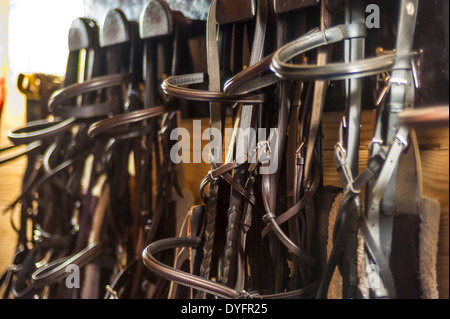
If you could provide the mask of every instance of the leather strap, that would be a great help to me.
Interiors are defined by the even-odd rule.
[[[346,103],[345,118],[346,124],[345,131],[346,160],[349,168],[353,176],[357,176],[359,169],[359,154],[362,100],[363,86],[363,79],[358,78],[345,81],[345,93]],[[358,282],[356,269],[357,261],[357,239],[358,229],[357,216],[350,216],[349,227],[347,235],[346,243],[340,267],[343,281],[342,295],[344,299],[352,299],[357,297],[358,290],[357,287]],[[353,38],[345,41],[344,47],[345,62],[350,63],[361,60],[365,57],[364,46],[365,38]],[[347,24],[356,23],[364,23],[365,19],[364,4],[359,1],[347,1],[345,8],[345,19]]]
[[[232,78],[225,82],[224,88],[224,92],[229,95],[236,94],[247,94],[280,82],[280,78],[271,72],[269,74],[263,75],[269,71],[272,63],[273,58],[275,53],[272,53],[234,76]],[[315,33],[318,32],[318,29],[312,29],[301,37],[303,38]]]
[[[262,94],[227,95],[220,90],[211,90],[207,91],[194,89],[183,87],[189,85],[205,83],[205,73],[197,73],[195,74],[173,76],[166,79],[162,84],[163,91],[168,95],[182,99],[198,101],[211,102],[234,103],[263,103],[267,101],[266,97]]]
[[[187,247],[197,248],[201,246],[202,242],[200,238],[188,238],[178,237],[160,240],[151,244],[143,251],[142,256],[144,264],[148,268],[154,273],[168,280],[176,282],[185,286],[205,292],[221,298],[230,299],[288,299],[307,298],[313,295],[317,288],[317,284],[313,284],[305,288],[283,293],[275,294],[262,295],[257,292],[252,292],[238,291],[213,281],[204,279],[205,278],[184,272],[166,265],[157,260],[154,256],[161,251],[178,248]]]
[[[245,242],[241,246],[239,241],[240,229],[240,222],[243,214],[242,207],[243,197],[232,186],[231,191],[229,208],[227,214],[228,222],[226,232],[226,242],[224,251],[222,283],[230,287],[243,287],[246,280],[238,280],[237,275],[237,267],[244,267],[244,257]],[[254,64],[262,58],[266,34],[268,11],[268,6],[266,0],[259,0],[257,9],[256,22],[253,42],[250,59],[250,65]],[[240,115],[238,119],[239,123],[239,131],[235,140],[233,140],[230,146],[230,150],[233,150],[236,139],[239,141],[236,146],[236,156],[248,153],[249,147],[245,140],[245,136],[240,136],[239,132],[245,132],[251,127],[254,116],[255,105],[246,104],[241,107]],[[239,168],[234,171],[233,180],[244,189],[245,189],[247,171],[243,168]],[[240,270],[241,275],[245,272],[242,268]],[[253,141],[247,141],[250,145]],[[250,192],[249,196],[253,196]]]
[[[121,270],[113,280],[111,284],[106,287],[106,293],[104,297],[104,299],[118,299],[120,298],[119,291],[132,279],[135,272],[138,264],[137,260],[135,260]]]
[[[408,109],[401,111],[398,115],[397,122],[399,125],[416,128],[433,128],[445,126],[448,126],[449,122],[449,105],[445,106],[436,106],[424,107],[413,109]]]
[[[20,145],[32,143],[39,140],[43,141],[48,140],[68,131],[71,127],[75,124],[76,120],[73,116],[69,118],[64,120],[57,120],[50,122],[51,121],[42,120],[31,122],[21,128],[8,132],[7,135],[11,142],[12,142],[16,145]]]
[[[37,287],[34,286],[27,283],[32,272],[36,269],[35,262],[35,258],[39,248],[36,244],[36,246],[28,252],[15,279],[12,285],[12,293],[15,299],[31,299],[34,295],[38,293]]]
[[[25,149],[20,148],[20,150],[18,153],[13,153],[9,155],[2,157],[0,157],[0,165],[3,164],[7,163],[21,157],[22,156],[37,151],[39,151],[42,145],[42,142],[38,140],[27,145]],[[0,149],[0,154],[3,153],[7,153],[11,152],[17,148],[19,148],[18,146],[12,146],[6,148]]]
[[[216,181],[210,184],[208,203],[206,209],[206,216],[204,234],[203,257],[200,267],[200,276],[206,280],[210,279],[211,264],[214,247],[216,228],[217,205],[219,194],[219,183]],[[217,25],[216,21],[217,11],[217,0],[212,0],[208,14],[206,35],[207,37],[207,63],[209,79],[209,91],[220,91],[220,69],[219,54],[217,40]],[[216,102],[210,102],[210,128],[215,129],[222,133],[222,107],[220,103]],[[206,294],[202,293],[196,296],[197,300],[206,298]],[[216,168],[213,160],[211,164],[211,169]],[[222,145],[222,140],[218,141],[220,148]],[[210,156],[212,157],[213,149],[210,149]],[[214,156],[221,156],[221,154],[214,154]],[[219,151],[216,148],[215,152]]]
[[[42,254],[42,251],[47,251],[47,256],[53,254],[58,251],[62,251],[70,242],[73,236],[69,235],[68,236],[51,234],[43,231],[38,224],[33,234],[34,244],[33,248],[31,250],[21,251],[21,253],[26,255],[23,261],[20,265],[16,265],[17,259],[13,264],[16,268],[16,277],[12,285],[12,292],[15,299],[29,299],[39,297],[41,291],[40,287],[37,287],[30,283],[30,278],[38,265],[36,258]]]
[[[388,175],[392,173],[391,169],[392,163],[398,161],[398,156],[406,146],[400,141],[405,141],[403,135],[406,131],[402,128],[397,135],[397,143],[394,143],[387,153],[385,160],[372,160],[368,168],[354,180],[349,168],[345,168],[345,158],[339,150],[339,144],[336,148],[336,161],[338,170],[341,174],[343,180],[343,184],[347,185],[344,191],[344,197],[342,201],[338,215],[334,232],[335,236],[333,249],[317,295],[318,298],[326,298],[328,286],[335,268],[339,262],[338,259],[344,250],[345,244],[345,239],[350,227],[351,216],[355,214],[359,217],[360,225],[366,245],[371,257],[380,268],[380,274],[390,293],[390,297],[395,298],[395,288],[387,260],[382,251],[378,243],[374,238],[369,229],[366,218],[362,213],[361,206],[358,195],[362,187],[375,177],[379,188],[378,198],[382,197],[386,189],[387,184],[386,180]]]
[[[381,248],[386,259],[390,259],[394,221],[396,189],[396,179],[400,155],[408,144],[408,128],[396,126],[399,112],[414,106],[414,90],[412,68],[412,62],[409,60],[404,63],[399,62],[394,65],[390,80],[390,97],[386,110],[387,122],[384,127],[382,135],[385,140],[384,144],[391,145],[386,164],[376,182],[370,185],[368,192],[370,197],[367,207],[367,218],[371,225],[370,229],[374,238],[380,242]],[[396,54],[409,54],[412,50],[418,7],[418,1],[401,1],[398,23],[398,30],[396,46]],[[381,298],[386,296],[395,297],[396,291],[392,283],[388,283],[382,282],[389,285],[384,292],[383,287],[373,290],[376,297]],[[375,155],[379,148],[374,148],[371,155]],[[383,129],[379,125],[379,130]]]
[[[51,97],[49,103],[49,110],[53,115],[66,118],[69,117],[74,117],[80,119],[105,116],[119,112],[119,105],[108,104],[84,105],[82,107],[70,106],[64,105],[64,102],[72,98],[86,93],[113,87],[132,82],[136,77],[132,74],[117,74],[98,77],[80,84],[74,84],[55,92]]]
[[[162,106],[136,111],[129,113],[117,115],[113,117],[93,123],[90,127],[88,131],[88,137],[95,138],[103,136],[112,137],[119,135],[117,132],[122,126],[126,126],[132,124],[140,123],[151,118],[157,117],[162,115],[167,112],[166,108]],[[126,129],[128,132],[129,128]]]
[[[67,257],[60,259],[54,261],[45,266],[41,267],[32,274],[32,282],[33,286],[37,288],[47,286],[60,281],[67,277],[70,273],[66,271],[67,267],[71,265],[75,265],[80,268],[91,262],[94,258],[98,256],[103,252],[104,248],[104,243],[99,242],[94,244],[87,247],[78,253],[70,257]]]
[[[164,250],[186,247],[198,248],[202,243],[201,238],[184,238],[173,238],[161,240],[153,243],[146,247],[142,254],[143,261],[146,267],[156,274],[164,278],[195,289],[221,297],[221,298],[234,299],[241,297],[241,293],[223,285],[201,277],[178,270],[163,264],[154,257],[155,254]]]
[[[224,83],[224,91],[227,95],[240,94],[248,94],[259,89],[272,85],[279,82],[279,78],[272,74],[264,76],[259,76],[268,71],[271,64],[273,57],[273,53],[245,69],[237,74]]]
[[[296,65],[287,63],[291,59],[300,54],[309,50],[325,45],[338,42],[347,39],[366,36],[366,28],[364,24],[350,24],[348,25],[341,25],[318,32],[312,33],[298,39],[286,45],[275,53],[272,62],[271,69],[276,75],[282,79],[294,79],[307,81],[314,80],[342,80],[365,77],[390,70],[395,66],[407,68],[413,53],[389,54],[377,57],[360,60],[349,63],[331,63],[321,66]]]

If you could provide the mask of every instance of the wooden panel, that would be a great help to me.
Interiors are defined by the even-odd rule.
[[[20,195],[21,185],[22,173],[26,164],[25,158],[21,158],[7,164],[0,166],[0,273],[3,273],[10,263],[17,241],[17,235],[13,230],[10,223],[11,211],[4,215],[3,211]],[[18,214],[14,215],[18,217]],[[16,222],[18,218],[15,219]]]
[[[437,276],[438,284],[439,298],[442,299],[449,299],[449,257],[448,255],[444,256],[439,254],[437,260]]]
[[[425,150],[449,150],[449,127],[440,128],[426,129],[417,130],[417,133],[420,149]],[[337,112],[328,112],[323,115],[322,123],[324,138],[324,149],[332,149],[335,147],[338,137],[340,122],[343,113]],[[367,149],[372,141],[373,133],[374,111],[363,111],[361,115],[361,125],[360,148],[363,149]]]
[[[324,149],[329,150],[333,150],[338,140],[339,128],[342,117],[342,113],[338,112],[325,112],[323,116],[322,126],[324,138]],[[373,111],[364,111],[361,115],[361,120],[360,149],[367,149],[372,141],[373,131]]]
[[[442,128],[424,129],[417,130],[418,141],[419,143],[420,149],[425,150],[449,150],[449,127]]]
[[[202,155],[208,156],[208,140],[201,139],[201,143],[199,143],[193,132],[194,124],[194,119],[184,119],[180,121],[180,127],[186,129],[191,133],[189,140],[183,140],[183,148],[191,150],[189,163],[184,162],[185,181],[186,187],[190,189],[193,192],[196,204],[202,204],[199,191],[201,182],[208,173],[211,168],[210,164],[204,161]],[[209,128],[209,119],[201,119],[195,121],[201,121],[201,125],[200,138],[202,137],[202,133]],[[227,146],[231,137],[225,134],[224,139],[223,147],[224,153],[227,149]],[[225,128],[232,128],[230,117],[225,124]],[[201,163],[194,163],[195,159],[200,159]]]
[[[334,162],[334,151],[330,150],[325,150],[323,155],[324,161],[323,165],[324,167],[324,185],[330,185],[340,187],[342,187],[342,183],[339,174],[336,170]],[[369,154],[367,150],[359,150],[359,170],[360,172],[365,169],[368,158],[368,154]]]

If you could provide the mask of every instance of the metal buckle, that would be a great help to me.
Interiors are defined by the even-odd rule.
[[[211,169],[208,173],[208,176],[215,182],[219,180],[219,177],[215,177],[212,175],[213,171]]]
[[[111,297],[108,299],[119,299],[118,296],[117,290],[116,292],[110,285],[108,285],[105,287],[108,292],[110,293]]]
[[[296,158],[296,165],[303,165],[305,164],[305,160],[301,153],[301,152],[304,147],[305,143],[303,141],[302,143],[298,149],[297,150],[295,154]]]
[[[258,156],[257,158],[262,165],[266,165],[270,163],[270,156],[272,152],[270,145],[268,141],[261,141],[257,143]]]
[[[399,134],[397,134],[396,139],[402,144],[403,144],[404,147],[407,147],[409,145],[407,140],[402,136]]]
[[[350,192],[356,195],[360,193],[361,191],[354,188],[354,184],[353,186],[354,181],[353,176],[350,169],[347,164],[346,159],[346,151],[342,145],[341,143],[338,143],[335,148],[335,162],[336,168],[339,172],[340,169],[344,178],[347,183],[346,187],[350,190]]]

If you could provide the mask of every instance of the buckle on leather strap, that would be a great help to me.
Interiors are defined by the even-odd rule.
[[[300,166],[305,164],[305,159],[302,155],[302,149],[303,149],[305,145],[304,141],[299,147],[296,152],[295,155],[296,161],[296,165],[298,165]]]
[[[397,134],[396,137],[397,140],[402,144],[403,144],[404,147],[407,147],[409,143],[408,142],[401,134]]]
[[[110,285],[108,285],[104,288],[109,292],[110,296],[109,300],[110,299],[119,299],[118,296],[117,290],[116,292]]]
[[[259,141],[257,145],[258,156],[257,158],[259,162],[263,165],[268,165],[270,162],[270,156],[272,152],[270,145],[268,141]]]
[[[217,182],[219,179],[219,177],[215,177],[213,176],[213,172],[211,169],[208,173],[208,175],[212,181]]]
[[[350,169],[347,163],[346,158],[346,151],[342,145],[341,143],[338,143],[335,148],[335,163],[337,171],[341,171],[341,178],[345,179],[344,183],[351,193],[355,194],[355,195],[360,193],[360,190],[354,188],[354,180]]]

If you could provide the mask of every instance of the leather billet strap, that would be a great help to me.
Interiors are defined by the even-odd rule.
[[[262,196],[265,214],[262,220],[267,224],[266,229],[270,229],[276,236],[279,241],[288,251],[287,253],[292,255],[293,267],[292,277],[304,278],[303,267],[313,266],[316,262],[315,258],[309,255],[310,251],[306,245],[302,245],[300,234],[300,229],[296,226],[297,219],[290,220],[288,227],[283,230],[277,222],[277,215],[280,205],[277,199],[280,196],[279,183],[282,179],[280,171],[281,171],[280,159],[287,155],[285,150],[286,146],[290,150],[296,147],[297,131],[292,136],[287,134],[292,122],[289,118],[292,113],[293,107],[292,102],[289,98],[290,89],[296,88],[291,83],[279,80],[280,84],[277,86],[278,94],[277,100],[278,118],[276,144],[271,154],[271,158],[278,158],[278,166],[276,172],[270,175],[266,174],[262,176],[261,180]],[[286,16],[281,15],[277,17],[276,26],[276,44],[277,50],[285,46],[288,27]],[[273,265],[280,264],[280,259],[279,244],[275,241],[269,241],[270,249]],[[278,283],[276,287],[276,292],[286,288],[280,283],[284,280],[279,272],[276,279]],[[305,224],[306,232],[304,233],[307,237],[311,223]],[[289,182],[286,183],[286,190],[291,192]],[[289,174],[292,166],[285,170]],[[289,230],[289,237],[284,231]],[[288,207],[294,204],[290,201]],[[263,167],[269,164],[263,163]],[[290,179],[294,176],[286,176]],[[299,281],[296,285],[302,285]],[[314,219],[307,219],[308,222]]]
[[[238,161],[232,161],[234,146],[236,139],[231,139],[230,152],[227,157],[224,165],[211,171],[201,184],[201,194],[204,194],[203,188],[208,184],[217,182],[219,176],[229,183],[231,187],[230,199],[228,205],[226,235],[223,256],[221,283],[232,288],[239,287],[243,289],[245,283],[243,266],[245,262],[240,254],[245,254],[245,242],[240,241],[240,223],[243,213],[241,210],[243,200],[249,203],[247,211],[252,209],[251,205],[256,205],[256,199],[253,193],[246,186],[246,178],[247,172],[244,166],[239,164]],[[262,58],[266,34],[266,30],[268,9],[266,0],[261,0],[257,2],[256,22],[252,46],[250,56],[250,65],[254,65]],[[240,129],[245,130],[250,127],[253,116],[254,103],[261,103],[262,101],[253,100],[246,98],[239,110],[234,125],[235,131],[239,125]],[[246,154],[248,150],[237,148],[236,152]],[[231,8],[230,4],[226,11],[230,12]],[[231,171],[235,171],[232,178]],[[213,176],[216,172],[218,176]],[[218,11],[221,12],[219,6]],[[248,3],[251,1],[244,1]],[[236,130],[233,135],[235,136]]]
[[[305,138],[306,144],[306,148],[304,160],[303,185],[304,191],[308,194],[314,178],[315,184],[314,188],[318,190],[322,176],[322,172],[321,168],[317,168],[313,169],[314,165],[317,165],[316,161],[321,161],[322,153],[319,137],[321,129],[322,115],[325,107],[325,103],[329,82],[324,80],[315,80],[314,87],[312,94],[312,107],[310,113],[309,127]],[[304,211],[306,222],[306,232],[307,236],[306,243],[306,247],[307,251],[312,251],[312,246],[313,228],[317,221],[316,214],[313,201],[309,201]],[[321,4],[320,30],[323,31],[333,23],[332,14],[329,7],[329,1],[324,0]],[[316,62],[318,69],[329,62],[331,54],[331,48],[328,46],[322,46],[317,48]],[[311,174],[319,175],[321,179],[317,180],[317,175],[313,178]]]
[[[24,126],[18,129],[8,132],[7,135],[11,142],[16,145],[20,145],[32,143],[39,140],[42,141],[48,140],[56,137],[68,131],[75,123],[77,119],[71,117],[64,120],[58,119],[54,121],[38,120],[40,121],[31,122]]]
[[[116,113],[119,111],[119,105],[110,105],[106,103],[94,105],[83,105],[82,107],[70,106],[64,105],[64,102],[74,97],[90,92],[120,86],[123,84],[127,84],[135,80],[135,76],[131,74],[117,74],[98,77],[80,84],[74,84],[55,92],[50,99],[49,104],[49,110],[53,115],[65,118],[69,117],[73,117],[80,119],[98,117]]]
[[[390,70],[396,65],[407,68],[411,61],[412,53],[396,54],[389,54],[373,58],[370,58],[354,61],[350,63],[330,63],[321,66],[303,65],[298,65],[287,63],[291,59],[300,54],[318,47],[338,42],[342,40],[366,36],[366,26],[363,24],[349,24],[347,25],[341,25],[307,35],[300,38],[286,45],[275,53],[272,62],[271,69],[279,78],[283,79],[311,81],[314,80],[344,80],[354,78],[366,77]]]

